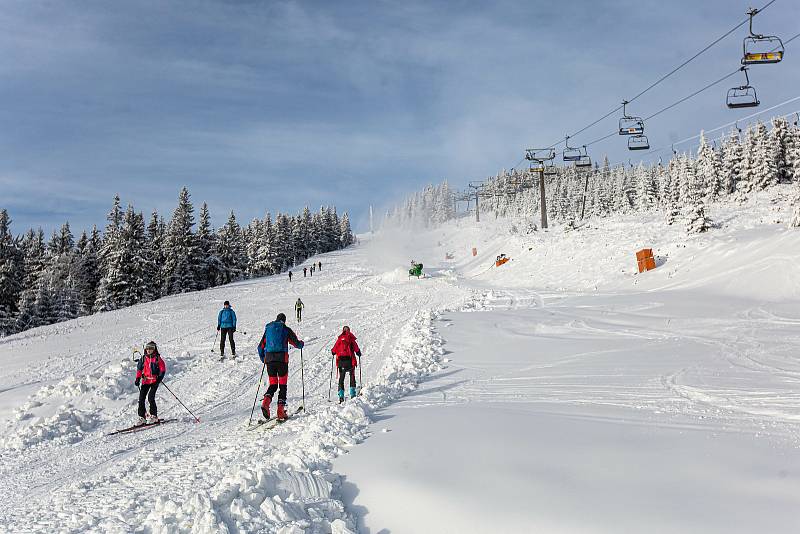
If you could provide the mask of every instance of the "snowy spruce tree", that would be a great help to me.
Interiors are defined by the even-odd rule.
[[[162,268],[164,286],[162,290],[162,295],[168,295],[193,291],[197,288],[197,275],[200,270],[200,263],[198,258],[196,237],[192,230],[195,223],[194,216],[194,209],[190,200],[189,190],[184,186],[179,195],[178,204],[169,223],[163,246],[164,262]]]
[[[239,280],[243,278],[246,263],[245,248],[242,231],[236,220],[234,212],[231,211],[227,222],[218,232],[216,239],[215,255],[219,259],[220,267],[220,271],[218,275],[217,284],[224,284]]]
[[[6,209],[0,209],[0,336],[8,335],[16,330],[15,321],[19,297],[22,290],[23,270],[23,262],[22,253],[18,243],[11,233],[11,220]]]

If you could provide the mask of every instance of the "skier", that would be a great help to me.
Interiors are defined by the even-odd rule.
[[[155,400],[156,391],[159,385],[162,381],[166,372],[166,366],[164,361],[159,354],[157,346],[155,342],[151,341],[145,345],[144,355],[137,364],[137,372],[135,380],[135,384],[139,388],[138,416],[139,415],[138,425],[143,425],[148,423],[153,424],[160,422],[157,415],[157,406]],[[145,399],[149,400],[149,414],[150,420],[148,421],[146,417],[145,404]]]
[[[302,311],[304,307],[304,305],[300,298],[298,298],[295,304],[296,316],[298,323],[301,322],[302,318]]]
[[[291,282],[293,274],[292,271],[288,271],[288,273],[289,281]]]
[[[321,270],[322,268],[322,264],[320,260],[318,263],[318,270],[322,271]]]
[[[303,272],[305,278],[307,274],[307,267],[303,267]]]
[[[294,347],[302,349],[304,344],[286,324],[286,315],[280,312],[274,321],[266,325],[264,334],[258,346],[259,358],[265,363],[269,379],[269,386],[263,398],[261,410],[265,419],[270,420],[270,406],[274,393],[278,389],[278,397],[277,420],[282,421],[288,419],[285,409],[287,392],[288,370],[288,344],[291,343]]]
[[[229,342],[233,358],[236,358],[235,345],[233,335],[236,331],[236,323],[237,319],[234,311],[231,307],[229,301],[225,300],[223,309],[219,311],[217,330],[221,331],[220,344],[220,356],[224,359],[225,340],[227,335],[229,339]]]
[[[313,263],[312,265],[309,272],[310,272],[310,276],[313,277],[314,267]]]
[[[349,395],[352,400],[356,395],[356,382],[354,374],[355,369],[358,364],[357,357],[361,357],[361,351],[356,341],[356,337],[351,333],[349,326],[344,326],[342,332],[338,337],[331,351],[332,355],[336,357],[336,362],[338,374],[338,395],[340,404],[344,402],[344,381],[346,372],[350,372],[350,382]]]

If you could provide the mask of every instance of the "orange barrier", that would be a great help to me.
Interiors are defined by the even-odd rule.
[[[496,267],[499,267],[506,263],[511,259],[507,257],[506,258],[505,254],[502,254],[496,258],[496,264],[495,262]]]
[[[652,249],[642,249],[636,253],[636,255],[638,266],[638,272],[640,273],[651,270],[656,268],[655,260],[654,258]]]

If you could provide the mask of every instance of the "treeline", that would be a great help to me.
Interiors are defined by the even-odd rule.
[[[688,232],[701,232],[709,229],[710,221],[705,210],[706,204],[728,199],[745,201],[755,192],[780,183],[800,183],[800,129],[783,118],[773,118],[769,129],[762,121],[750,125],[744,133],[734,128],[717,143],[710,144],[702,133],[696,153],[675,154],[667,163],[611,166],[607,159],[586,171],[568,166],[559,166],[549,169],[545,177],[548,218],[571,225],[581,217],[604,217],[614,214],[658,209],[662,211],[670,224],[684,223]],[[540,207],[538,181],[538,173],[525,170],[504,171],[488,179],[480,192],[480,208],[482,213],[493,213],[497,216],[514,215],[531,215],[533,224],[538,220]],[[444,212],[437,205],[421,201],[422,194],[418,193],[387,214],[386,223],[400,226],[417,225],[427,226]],[[800,201],[796,206],[791,225],[800,227]],[[450,202],[455,202],[456,196],[451,193]],[[426,191],[437,191],[432,185]]]
[[[216,231],[212,226],[210,213],[205,202],[201,207],[197,224],[189,191],[184,187],[179,194],[178,204],[168,223],[154,210],[147,223],[143,214],[130,205],[123,211],[118,195],[107,217],[108,224],[102,233],[95,227],[89,232],[84,231],[76,241],[68,221],[46,241],[43,230],[29,230],[22,236],[12,235],[10,217],[5,209],[0,209],[0,336],[99,312],[117,309],[169,295],[204,289],[238,280],[280,273],[316,254],[341,249],[355,242],[347,213],[339,217],[335,208],[324,207],[312,214],[308,208],[294,216],[278,213],[273,219],[268,212],[264,219],[254,219],[243,229],[232,211],[224,225]]]

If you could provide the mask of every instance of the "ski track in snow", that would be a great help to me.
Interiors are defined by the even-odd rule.
[[[359,249],[323,255],[324,271],[289,284],[282,276],[244,282],[81,319],[81,328],[65,324],[49,327],[64,333],[113,328],[118,334],[80,345],[80,335],[62,340],[62,350],[4,378],[5,385],[34,375],[47,382],[6,424],[0,460],[0,490],[6,504],[0,514],[0,524],[13,531],[182,532],[352,532],[355,523],[337,496],[339,477],[330,471],[330,461],[369,435],[370,413],[411,390],[421,377],[437,369],[440,351],[432,333],[433,309],[459,306],[471,293],[440,281],[376,283],[372,272],[360,267]],[[307,414],[302,412],[277,429],[245,431],[262,366],[253,350],[265,325],[279,310],[288,310],[298,294],[306,304],[303,323],[289,322],[301,338],[310,340],[303,352]],[[135,371],[131,347],[156,339],[168,365],[167,384],[202,421],[197,425],[162,386],[158,392],[160,417],[179,417],[179,422],[126,435],[105,436],[134,420],[137,392],[132,382]],[[327,401],[331,369],[330,348],[343,323],[351,325],[363,349],[365,387],[360,397],[341,406]],[[239,317],[237,359],[221,362],[211,351],[217,307],[225,298],[232,301]],[[291,351],[289,395],[290,410],[300,404],[300,351]],[[53,335],[47,328],[6,341],[3,350],[9,353]],[[87,373],[75,375],[78,358]],[[195,328],[206,319],[208,328]],[[432,293],[429,284],[442,285]]]

